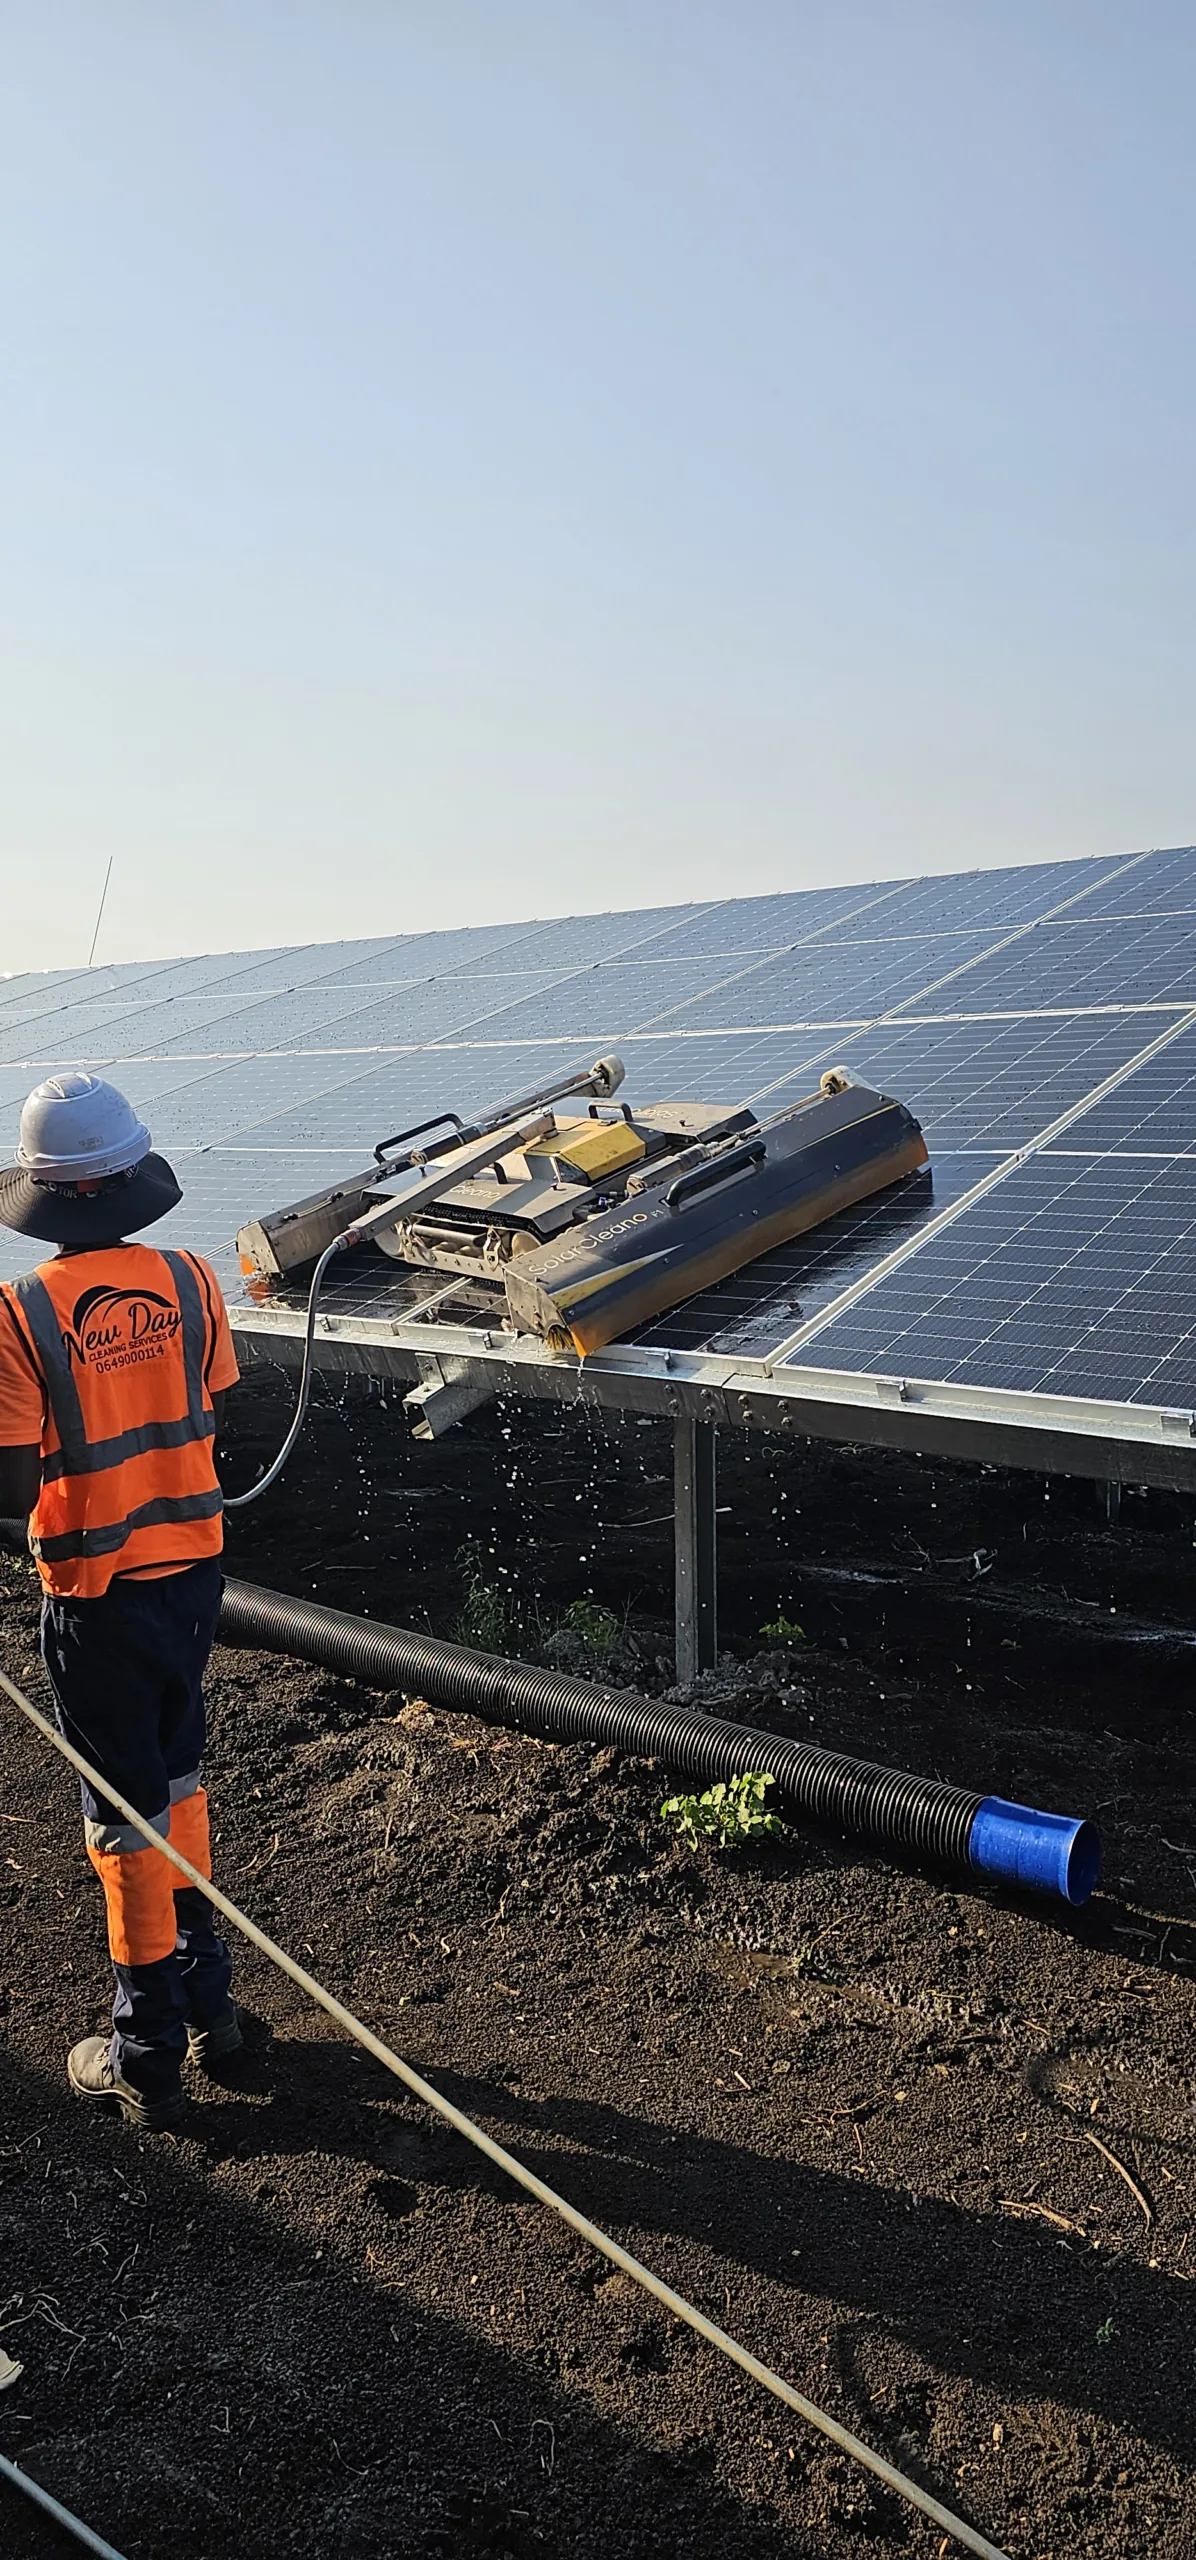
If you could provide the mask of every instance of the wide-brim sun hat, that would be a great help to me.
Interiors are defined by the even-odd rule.
[[[150,1134],[122,1093],[103,1079],[74,1070],[48,1078],[29,1095],[23,1109],[16,1164],[0,1172],[0,1223],[32,1238],[62,1244],[106,1243],[140,1230],[166,1215],[183,1197],[169,1162],[152,1151]]]
[[[0,1170],[0,1224],[34,1239],[63,1244],[107,1243],[139,1231],[165,1216],[184,1196],[168,1160],[150,1151],[131,1172],[108,1179],[99,1189],[82,1192],[76,1186],[50,1185],[15,1167]]]

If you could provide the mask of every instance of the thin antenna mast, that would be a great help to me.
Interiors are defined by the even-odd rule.
[[[87,964],[88,968],[92,965],[104,909],[114,858],[111,854],[109,857]]]

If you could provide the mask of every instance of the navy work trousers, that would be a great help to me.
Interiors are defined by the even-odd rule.
[[[205,1739],[203,1681],[220,1607],[222,1577],[219,1559],[207,1558],[174,1574],[149,1580],[115,1579],[102,1597],[83,1600],[46,1595],[42,1617],[42,1651],[62,1732],[143,1816],[165,1832],[164,1813],[179,1792],[196,1786]],[[182,1886],[173,1896],[176,1936],[174,1951],[147,1963],[115,1963],[112,2063],[123,2078],[148,2097],[176,2088],[187,2045],[187,2025],[210,2026],[228,2003],[232,1968],[228,1951],[213,1927],[211,1907],[194,1887]],[[119,1810],[81,1781],[85,1822],[92,1837],[98,1826],[123,1824]]]

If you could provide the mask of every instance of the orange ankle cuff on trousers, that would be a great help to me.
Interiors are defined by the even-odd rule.
[[[126,1965],[150,1964],[174,1952],[177,1934],[174,1892],[186,1889],[186,1881],[164,1856],[147,1844],[139,1849],[108,1853],[89,1846],[88,1854],[103,1886],[107,1912],[109,1951],[114,1962]],[[170,1807],[169,1841],[205,1878],[211,1875],[209,1823],[206,1790],[201,1785]]]

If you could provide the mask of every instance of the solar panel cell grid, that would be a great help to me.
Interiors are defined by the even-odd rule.
[[[458,1032],[470,1021],[484,1022],[489,1036],[506,1039],[574,1037],[581,1046],[594,1043],[607,1047],[635,1029],[646,1026],[684,1002],[705,981],[705,966],[697,961],[652,962],[638,959],[625,963],[609,962],[539,984],[527,992],[512,987],[504,1000],[503,982],[463,981],[471,990],[471,1010],[459,1009],[454,1020]],[[438,1036],[447,1036],[455,1024],[446,1020]]]
[[[1034,1392],[1108,1396],[1120,1401],[1156,1403],[1163,1369],[1188,1404],[1196,1399],[1196,1165],[1072,1162],[1044,1154],[1015,1169],[951,1225],[792,1355],[827,1366]]]
[[[991,936],[963,933],[954,936],[930,935],[903,940],[830,938],[728,977],[725,983],[693,999],[677,1017],[677,1029],[713,1029],[867,1019],[898,1002],[911,1001],[986,949]]]
[[[233,1001],[250,1001],[256,992],[292,988],[334,979],[341,970],[387,963],[410,943],[410,937],[392,934],[362,940],[346,941],[227,956],[223,980]]]
[[[54,1013],[81,1005],[111,1006],[113,1013],[159,1002],[173,995],[204,994],[215,1005],[227,994],[231,1000],[249,1001],[261,985],[294,985],[303,982],[308,974],[326,972],[332,954],[391,947],[386,944],[316,946],[305,950],[283,945],[263,951],[194,956],[182,961],[145,962],[79,972],[59,990],[51,990],[53,1003],[36,1010]]]
[[[642,949],[645,957],[668,956],[677,934],[699,910],[680,907],[619,912],[587,917],[573,917],[521,928],[517,938],[468,959],[455,953],[445,953],[443,965],[459,975],[465,968],[483,974],[507,968],[542,969],[555,972],[591,965],[613,956],[633,957]]]
[[[365,1161],[376,1144],[443,1109],[454,1109],[464,1119],[473,1111],[500,1103],[509,1092],[550,1078],[557,1068],[572,1064],[575,1051],[529,1052],[503,1051],[500,1063],[491,1066],[482,1053],[455,1052],[451,1064],[432,1051],[415,1051],[383,1062],[366,1074],[355,1073],[337,1085],[328,1084],[289,1110],[257,1124],[257,1135],[272,1146],[345,1144],[354,1146]]]
[[[1196,847],[1166,849],[1125,863],[1084,902],[1084,912],[1093,916],[1108,916],[1157,913],[1196,914]]]
[[[340,946],[342,957],[335,967],[321,970],[317,982],[321,988],[356,990],[407,983],[434,973],[438,968],[479,964],[493,948],[506,948],[522,937],[509,927],[469,927],[452,932],[398,936],[388,945],[371,953],[369,946],[350,944]]]
[[[65,1026],[75,1012],[86,1012],[89,1018],[114,1020],[141,1000],[135,995],[123,992],[105,997],[102,992],[88,986],[78,998],[73,983],[58,991],[51,989],[29,994],[0,1012],[0,1043],[8,1053],[48,1046],[62,1046]]]
[[[48,1000],[53,998],[60,1003],[64,1001],[68,990],[82,978],[86,982],[88,973],[79,971],[52,971],[48,972],[21,973],[0,979],[0,1028],[23,1018],[26,1011],[44,1009]]]
[[[288,1028],[305,1021],[315,1033],[323,1022],[338,1019],[345,998],[308,991],[270,999],[266,1004],[249,999],[237,1005],[223,996],[215,1003],[204,998],[180,997],[119,1011],[78,1007],[53,1022],[26,1028],[27,1052],[33,1058],[68,1049],[82,1063],[103,1056],[213,1056],[255,1052],[257,1048],[278,1045],[268,1034],[273,1026]]]
[[[987,1008],[1014,1012],[1043,1006],[1074,1007],[1120,1004],[1186,1004],[1196,1001],[1196,925],[1163,918],[1124,917],[1037,925],[987,960],[980,960],[952,990],[943,990],[934,1009]]]
[[[112,1002],[122,1001],[127,1007],[136,1002],[156,1002],[179,996],[202,995],[216,1002],[222,989],[229,983],[236,985],[243,966],[242,954],[227,954],[198,956],[181,962],[118,973],[111,994]],[[284,967],[288,956],[285,945],[268,953],[251,955],[255,968],[265,963],[276,971]],[[86,1000],[86,980],[71,991],[72,1001]]]
[[[527,971],[492,977],[442,976],[399,989],[385,998],[352,1013],[324,1019],[312,1030],[292,1011],[284,1028],[279,1021],[274,1044],[294,1051],[317,1046],[348,1051],[434,1040],[497,1022],[522,1003],[550,1003],[556,983],[550,974]],[[545,1021],[546,1034],[554,1027]]]
[[[835,889],[783,894],[771,897],[734,900],[693,913],[668,941],[671,956],[752,955],[780,951],[847,918],[874,910],[894,895],[894,884],[877,883]]]
[[[976,1182],[980,1168],[974,1156],[939,1156],[934,1166],[845,1211],[659,1319],[635,1338],[646,1346],[708,1351],[712,1356],[761,1357],[799,1325],[808,1321],[872,1266],[946,1209]]]
[[[368,1156],[370,1145],[365,1145],[366,1115],[348,1102],[338,1109],[336,1092],[328,1090],[330,1079],[312,1077],[312,1094],[296,1106],[293,1081],[278,1072],[282,1061],[262,1061],[272,1072],[264,1077],[243,1068],[237,1073],[204,1074],[192,1068],[190,1079],[165,1092],[159,1090],[145,1109],[156,1143],[168,1153],[205,1147],[215,1149],[236,1144],[354,1146]]]
[[[1182,1031],[1112,1093],[1073,1123],[1058,1144],[1069,1150],[1180,1153],[1196,1150],[1196,1028]]]
[[[121,1028],[121,1043],[127,1050],[152,1049],[157,1055],[252,1055],[262,1051],[364,1049],[403,1045],[431,1037],[494,1009],[494,999],[475,982],[432,979],[402,985],[380,1000],[372,990],[319,986],[231,1006],[214,1018],[200,1019],[192,1007],[174,1030],[168,1018],[146,1016]]]
[[[971,1146],[1008,1150],[1023,1147],[1155,1037],[1157,1024],[1132,1015],[997,1022],[918,1022],[835,1035],[837,1057],[862,1081],[902,1099],[920,1120],[932,1149]],[[752,1091],[759,1112],[778,1109],[816,1080],[826,1049],[768,1092]]]
[[[973,929],[993,932],[1031,922],[1083,892],[1080,913],[1086,908],[1088,893],[1108,877],[1113,866],[1107,862],[1062,862],[1019,869],[913,880],[904,885],[886,908],[886,919],[897,933]]]
[[[625,1051],[629,1080],[640,1100],[725,1099],[734,1102],[751,1102],[782,1078],[795,1096],[814,1089],[829,1044],[837,1057],[847,1035],[821,1032],[756,1035],[732,1034],[716,1037],[665,1036],[628,1043]],[[760,1112],[779,1107],[766,1100]],[[640,1062],[650,1056],[651,1068]]]
[[[169,1004],[190,1001],[195,1010],[186,1017],[201,1022],[217,1018],[232,1006],[253,1003],[253,989],[239,990],[234,965],[226,955],[219,963],[203,961],[133,973],[106,989],[84,977],[36,1004],[31,999],[19,1009],[0,1013],[0,1044],[11,1048],[19,1019],[19,1039],[28,1051],[39,1052],[108,1036],[118,1040],[124,1026],[147,1018],[167,1020]],[[282,975],[282,961],[273,961],[275,975]]]

